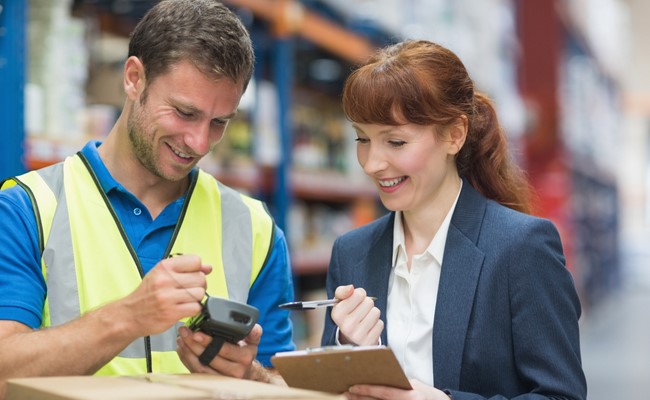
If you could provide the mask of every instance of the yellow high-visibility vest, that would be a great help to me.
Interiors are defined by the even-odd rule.
[[[86,158],[80,153],[57,164],[7,180],[1,185],[2,189],[18,184],[26,191],[31,200],[36,218],[42,255],[42,270],[47,286],[47,296],[43,312],[42,327],[56,326],[74,319],[91,310],[129,295],[141,282],[144,274],[136,253],[127,239],[126,234]],[[213,266],[213,270],[207,277],[207,292],[211,295],[246,302],[249,290],[268,258],[274,239],[274,223],[263,203],[228,188],[200,169],[189,188],[181,213],[165,255],[179,253],[200,255],[203,263]],[[149,372],[172,373],[188,372],[176,353],[177,328],[184,323],[180,321],[162,334],[138,338],[96,373],[102,375],[137,375]]]

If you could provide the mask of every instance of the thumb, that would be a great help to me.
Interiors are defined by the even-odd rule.
[[[336,291],[335,292],[335,297],[338,299],[342,300],[346,299],[351,296],[354,292],[354,287],[351,283],[350,285],[342,286],[337,287]]]
[[[257,345],[260,342],[263,331],[262,327],[258,324],[255,324],[251,331],[246,337],[244,340],[249,344]]]

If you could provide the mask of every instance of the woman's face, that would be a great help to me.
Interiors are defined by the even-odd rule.
[[[436,126],[426,126],[411,124],[398,126],[354,123],[353,125],[357,133],[357,154],[358,160],[365,173],[373,180],[377,188],[382,202],[386,208],[393,211],[416,212],[436,204],[436,199],[444,197],[451,191],[457,191],[458,175],[454,160],[454,156],[460,148],[457,140],[453,140],[449,128],[439,128],[440,134],[436,133]]]

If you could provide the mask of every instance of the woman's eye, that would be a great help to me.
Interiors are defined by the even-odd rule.
[[[400,147],[407,143],[404,141],[389,141],[389,144],[393,147]]]
[[[369,139],[365,138],[362,138],[358,137],[354,140],[357,142],[361,144],[364,144],[369,142]]]

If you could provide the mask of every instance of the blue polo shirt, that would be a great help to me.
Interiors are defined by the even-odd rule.
[[[31,203],[26,192],[18,186],[0,191],[0,320],[14,320],[35,329],[40,327],[47,287],[41,272],[41,254],[38,241],[37,226]],[[81,151],[87,158],[122,225],[146,273],[161,260],[171,238],[184,201],[184,196],[168,205],[154,221],[144,204],[112,177],[100,158],[97,150],[101,142],[89,142]],[[279,309],[276,305],[293,300],[293,283],[286,240],[283,232],[276,226],[276,237],[269,259],[250,290],[248,303],[258,308],[260,312],[259,324],[263,327],[263,334],[258,350],[258,360],[266,366],[270,366],[270,357],[277,352],[292,350],[296,347],[292,341],[292,329],[288,311]]]

